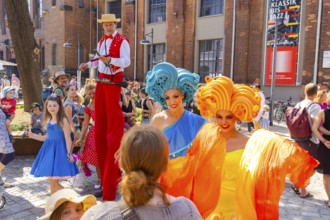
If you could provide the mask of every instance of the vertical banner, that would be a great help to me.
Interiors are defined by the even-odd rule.
[[[276,76],[275,85],[296,85],[297,65],[299,38],[301,5],[301,0],[268,0],[267,41],[266,48],[267,46],[266,55],[266,63],[265,84],[270,85],[272,80],[273,47],[275,43],[277,43],[276,66]],[[277,21],[277,36],[274,36],[276,23]]]

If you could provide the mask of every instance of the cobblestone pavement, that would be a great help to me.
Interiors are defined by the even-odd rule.
[[[49,197],[49,184],[47,178],[35,178],[29,175],[30,168],[34,160],[35,156],[17,156],[15,160],[6,167],[3,172],[3,175],[7,183],[13,186],[10,188],[6,188],[4,195],[7,200],[6,206],[0,210],[0,219],[5,220],[12,220],[21,219],[34,220],[39,216],[44,215],[44,206],[46,201]],[[322,182],[322,176],[317,173],[311,178],[311,183],[307,188],[314,196],[303,200],[290,189],[291,184],[287,181],[280,203],[280,219],[297,220],[330,219],[330,208],[327,208],[323,203],[326,197]],[[93,176],[88,178],[85,183],[85,186],[81,188],[74,188],[81,194],[86,194],[95,192],[93,188],[96,181],[96,177],[94,172]],[[283,136],[288,136],[287,131],[283,124],[279,125],[276,124],[269,129]],[[61,183],[66,187],[71,187],[70,183],[66,180]],[[245,125],[242,125],[242,129],[243,133],[247,133]]]

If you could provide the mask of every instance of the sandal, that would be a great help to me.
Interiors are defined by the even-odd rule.
[[[301,199],[302,198],[306,198],[313,197],[313,195],[309,192],[304,196],[300,195],[302,194],[299,195]]]
[[[291,189],[298,195],[300,195],[299,189],[293,185],[292,184]]]
[[[324,201],[324,204],[329,208],[330,208],[329,201],[325,200],[327,201]]]

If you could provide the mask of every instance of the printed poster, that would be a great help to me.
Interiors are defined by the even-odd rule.
[[[275,41],[277,42],[276,67],[276,74],[275,85],[295,85],[296,81],[297,71],[298,49],[299,43],[301,4],[301,0],[268,0],[268,19],[267,26],[266,63],[265,84],[270,86],[272,79],[273,48]],[[277,35],[275,38],[275,27],[277,21]]]

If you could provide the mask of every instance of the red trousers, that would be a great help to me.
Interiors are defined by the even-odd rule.
[[[119,103],[120,101],[120,94],[121,88],[120,86],[102,83],[97,83],[95,95],[95,118],[96,146],[103,190],[103,200],[108,201],[115,200],[117,187],[121,174],[117,161],[115,159],[115,154],[119,148],[124,131],[124,117]],[[108,78],[115,82],[123,82],[123,72],[110,76],[111,75],[100,74],[100,78]]]

